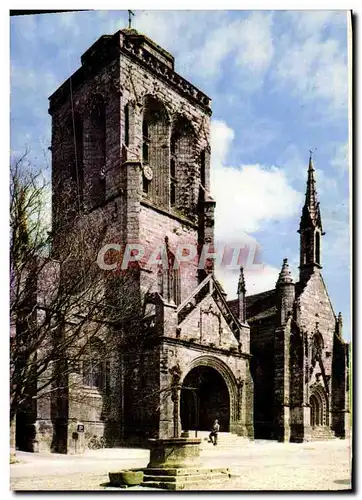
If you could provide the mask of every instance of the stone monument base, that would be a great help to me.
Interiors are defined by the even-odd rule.
[[[180,438],[156,439],[149,439],[150,453],[150,461],[146,469],[142,469],[144,476],[142,485],[145,486],[170,490],[202,490],[207,485],[212,485],[229,483],[232,476],[228,468],[209,468],[200,466],[200,447],[201,439],[182,437]]]
[[[201,439],[180,437],[181,438],[149,439],[148,441],[150,449],[150,461],[147,468],[180,468],[194,466],[200,464],[200,447]]]
[[[142,486],[149,487],[171,490],[195,490],[212,489],[212,486],[223,485],[226,489],[231,483],[231,478],[235,476],[226,468],[208,468],[204,467],[176,468],[147,468],[143,469],[144,475]]]

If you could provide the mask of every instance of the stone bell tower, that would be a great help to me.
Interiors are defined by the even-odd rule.
[[[176,337],[176,308],[190,296],[207,274],[208,270],[198,269],[198,254],[203,244],[213,246],[215,201],[210,197],[210,98],[175,72],[173,56],[147,37],[133,29],[123,29],[112,35],[101,36],[81,57],[81,66],[50,97],[49,112],[52,116],[53,226],[55,231],[65,220],[77,214],[90,224],[96,236],[101,224],[106,224],[103,243],[116,246],[119,264],[127,244],[140,245],[143,249],[135,264],[136,270],[132,287],[120,291],[121,282],[115,274],[110,301],[119,293],[130,297],[134,313],[152,316],[160,303],[147,305],[147,297],[162,296],[162,320],[166,324],[164,330]],[[147,404],[139,404],[146,394],[157,390],[160,384],[160,352],[157,346],[144,346],[131,353],[127,351],[131,340],[154,327],[154,320],[115,333],[126,340],[120,359],[114,361],[113,372],[122,370],[111,384],[114,390],[112,417],[122,436],[135,429],[144,435],[156,434],[163,425],[168,433],[169,422],[162,424],[157,421],[158,401],[147,399]],[[150,259],[160,247],[166,256],[168,266],[151,266]],[[193,257],[185,260],[185,245]],[[100,427],[100,415],[94,417]],[[54,248],[62,249],[60,240]],[[109,253],[108,260],[115,257]]]
[[[305,203],[303,207],[299,230],[300,236],[300,281],[305,283],[314,271],[322,268],[321,261],[321,237],[325,234],[323,231],[319,203],[317,199],[317,194],[315,184],[315,172],[313,164],[312,155],[310,155],[308,171],[308,175],[305,200]]]

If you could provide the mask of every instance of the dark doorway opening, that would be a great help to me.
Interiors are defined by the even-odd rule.
[[[35,420],[34,415],[25,411],[16,413],[16,449],[21,451],[34,452],[33,448],[35,436]]]
[[[200,366],[191,370],[185,378],[183,384],[181,392],[181,402],[180,411],[182,430],[210,430],[215,419],[219,419],[220,429],[221,432],[228,432],[230,421],[230,400],[228,388],[223,378],[218,371],[212,368],[204,366]]]

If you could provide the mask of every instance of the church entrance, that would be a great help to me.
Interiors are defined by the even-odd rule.
[[[313,427],[321,425],[322,418],[321,411],[321,407],[319,403],[318,398],[314,395],[313,394],[310,398],[311,418],[311,426]]]
[[[215,418],[219,420],[220,428],[220,432],[228,432],[230,421],[230,398],[227,386],[222,376],[216,369],[205,366],[199,366],[192,369],[185,378],[182,386],[181,395],[181,404],[180,409],[181,423],[183,431],[190,430],[210,431]]]
[[[310,409],[311,413],[310,418],[311,426],[313,427],[329,425],[328,412],[328,401],[323,391],[315,391],[310,397],[309,404],[310,402]]]

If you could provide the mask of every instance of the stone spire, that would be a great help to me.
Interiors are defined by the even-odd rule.
[[[284,258],[283,261],[282,268],[277,282],[277,286],[281,284],[292,284],[294,283],[289,267],[287,258]]]
[[[322,232],[322,225],[321,221],[320,208],[317,196],[314,165],[313,164],[312,153],[310,153],[308,169],[308,173],[306,190],[305,201],[300,222],[300,230],[310,227],[318,227]]]
[[[303,208],[298,232],[300,233],[300,282],[305,283],[314,272],[321,268],[321,237],[325,234],[322,229],[322,225],[320,212],[320,208],[317,196],[314,165],[313,164],[312,153],[310,153],[308,171],[305,201]]]

